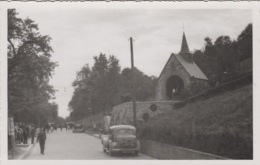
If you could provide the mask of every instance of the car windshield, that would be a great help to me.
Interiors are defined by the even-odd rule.
[[[134,131],[130,129],[120,129],[122,130],[118,130],[116,133],[116,135],[133,135],[134,133]]]

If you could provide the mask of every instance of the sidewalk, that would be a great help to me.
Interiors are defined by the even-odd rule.
[[[15,146],[13,152],[12,150],[8,151],[8,159],[10,160],[14,159],[12,160],[19,160],[25,158],[30,152],[35,144],[37,144],[36,142],[37,138],[35,136],[35,140],[34,144],[31,144],[31,139],[32,138],[28,139],[28,144],[15,144]]]
[[[99,139],[100,139],[100,134],[96,132],[85,130],[84,134],[85,133],[89,135],[93,136]]]
[[[99,134],[90,134],[93,136],[99,139],[100,139]]]

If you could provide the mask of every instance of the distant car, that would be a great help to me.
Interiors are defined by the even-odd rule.
[[[83,123],[81,122],[76,122],[74,126],[73,133],[77,132],[81,132],[79,133],[84,132],[84,130]]]
[[[140,144],[136,136],[136,131],[135,127],[128,125],[118,125],[114,126],[111,126],[109,129],[108,135],[102,136],[101,138],[101,142],[103,146],[103,151],[105,152],[109,152],[109,153],[111,156],[115,154],[113,153],[120,153],[118,152],[125,153],[133,153],[136,155],[138,155],[140,148]]]
[[[67,129],[71,129],[74,128],[75,124],[75,122],[66,122],[66,125]]]

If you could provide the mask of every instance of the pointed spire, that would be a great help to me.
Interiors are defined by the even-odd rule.
[[[184,32],[183,31],[183,36],[181,50],[179,53],[180,54],[190,53],[190,52],[187,42],[186,37]]]
[[[193,63],[193,56],[189,49],[186,38],[185,34],[183,31],[183,36],[181,50],[179,53],[179,55],[181,55],[183,59],[190,63]]]

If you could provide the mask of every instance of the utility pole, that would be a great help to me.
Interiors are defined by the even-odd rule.
[[[130,39],[130,44],[131,58],[131,62],[132,78],[132,93],[133,109],[133,120],[135,128],[137,126],[136,123],[136,106],[135,91],[135,79],[134,64],[133,49],[133,40],[131,36]]]

